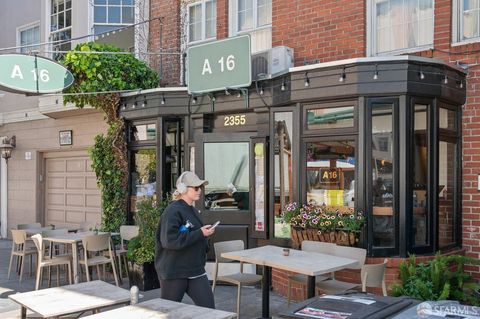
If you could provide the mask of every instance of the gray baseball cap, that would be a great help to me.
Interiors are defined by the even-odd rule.
[[[177,187],[179,183],[184,183],[187,187],[191,186],[192,187],[196,187],[204,185],[208,185],[208,181],[200,179],[194,172],[189,171],[185,171],[180,177],[177,181]]]

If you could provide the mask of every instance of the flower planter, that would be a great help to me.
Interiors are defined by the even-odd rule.
[[[152,262],[140,264],[134,262],[130,262],[129,273],[129,279],[130,287],[134,285],[138,287],[140,291],[146,291],[155,289],[160,288],[160,284],[158,278],[155,268],[154,263]]]
[[[324,242],[334,243],[338,245],[347,246],[357,246],[358,242],[358,237],[359,233],[355,232],[340,230],[323,232],[315,229],[305,229],[297,227],[291,227],[292,240],[292,244],[293,248],[299,249],[303,240],[319,241]]]

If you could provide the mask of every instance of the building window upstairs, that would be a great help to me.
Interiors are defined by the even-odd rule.
[[[216,0],[203,0],[192,3],[188,5],[187,15],[188,27],[188,43],[191,44],[197,42],[209,40],[216,38],[216,22],[217,18],[216,13]]]
[[[36,23],[20,27],[17,30],[17,45],[22,47],[19,50],[20,53],[28,54],[34,50],[38,50],[40,46],[32,46],[40,43],[40,27],[38,22],[34,22]]]

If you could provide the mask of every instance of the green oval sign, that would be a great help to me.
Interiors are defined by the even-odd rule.
[[[16,93],[31,93],[35,94],[54,93],[59,92],[73,84],[74,78],[72,73],[63,66],[54,61],[43,57],[19,54],[5,54],[0,56],[0,89]]]

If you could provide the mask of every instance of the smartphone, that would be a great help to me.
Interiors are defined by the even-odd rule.
[[[209,229],[215,229],[220,223],[220,221],[218,221],[214,223]]]

